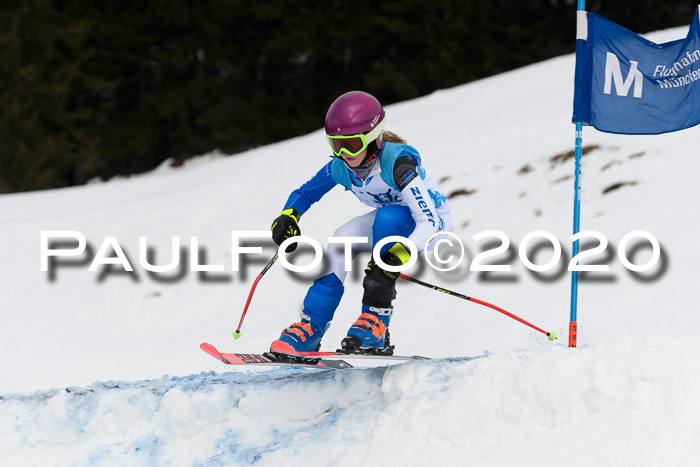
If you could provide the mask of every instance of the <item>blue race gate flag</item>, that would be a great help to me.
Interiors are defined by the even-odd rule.
[[[600,131],[625,134],[656,134],[680,130],[700,124],[700,49],[699,10],[694,16],[686,38],[662,44],[653,43],[601,16],[583,11],[578,12],[575,85],[573,121],[591,125]]]

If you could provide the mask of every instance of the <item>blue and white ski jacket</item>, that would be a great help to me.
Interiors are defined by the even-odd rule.
[[[334,187],[339,184],[351,192],[363,203],[374,208],[380,208],[389,205],[400,205],[408,207],[416,224],[415,228],[408,238],[422,251],[430,237],[438,232],[451,230],[452,224],[451,208],[445,196],[438,189],[421,164],[421,158],[417,150],[408,145],[384,142],[379,159],[364,182],[348,167],[342,159],[336,157],[319,171],[316,175],[300,187],[292,192],[285,205],[284,210],[292,208],[302,214]],[[405,156],[410,157],[417,167],[418,175],[400,189],[395,178],[396,161]]]

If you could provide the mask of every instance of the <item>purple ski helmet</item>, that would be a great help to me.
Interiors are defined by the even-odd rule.
[[[325,122],[325,129],[328,141],[335,155],[340,156],[345,153],[353,157],[361,152],[373,141],[380,150],[383,144],[383,132],[385,113],[379,101],[373,95],[360,91],[350,91],[337,98],[328,109]]]

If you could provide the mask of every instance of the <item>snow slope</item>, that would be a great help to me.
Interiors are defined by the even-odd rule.
[[[0,368],[0,454],[15,465],[110,463],[216,463],[286,460],[297,464],[314,455],[313,447],[320,439],[326,462],[340,461],[347,452],[423,463],[430,453],[448,464],[500,465],[513,452],[524,466],[565,456],[614,466],[629,458],[651,466],[669,459],[688,466],[697,455],[697,405],[690,395],[698,385],[696,354],[700,316],[694,295],[700,253],[694,245],[700,214],[694,206],[699,128],[666,135],[630,137],[584,130],[584,145],[593,148],[583,159],[582,229],[600,230],[610,241],[609,254],[594,259],[610,265],[610,272],[590,274],[579,289],[580,350],[565,349],[570,289],[568,273],[531,274],[517,257],[517,244],[529,232],[542,229],[553,233],[564,247],[563,268],[569,255],[573,197],[573,161],[556,157],[574,149],[571,116],[574,56],[564,56],[387,108],[387,126],[420,150],[429,173],[446,193],[472,192],[452,197],[456,234],[466,243],[469,261],[484,246],[471,238],[483,230],[501,230],[511,239],[516,255],[495,258],[513,267],[510,273],[491,273],[487,279],[462,267],[456,275],[426,270],[421,278],[493,303],[562,336],[557,343],[489,309],[407,283],[400,283],[391,337],[400,353],[439,357],[491,355],[471,361],[416,362],[392,368],[311,374],[296,370],[230,372],[197,348],[205,340],[225,351],[262,352],[284,327],[295,321],[313,272],[300,279],[275,265],[260,283],[239,341],[230,338],[254,278],[274,252],[269,245],[240,274],[231,272],[231,230],[267,230],[291,191],[313,175],[325,162],[328,151],[321,131],[230,157],[214,152],[174,169],[165,164],[153,173],[76,188],[0,196]],[[95,253],[106,237],[115,236],[136,272],[87,271],[92,256],[81,257],[71,266],[58,266],[53,279],[40,269],[40,231],[73,230],[82,232]],[[156,248],[155,264],[168,263],[173,236],[188,250],[190,237],[198,237],[202,263],[222,265],[224,271],[203,276],[184,267],[180,273],[149,275],[139,264],[139,236]],[[302,232],[323,242],[343,222],[368,210],[337,187],[302,218]],[[624,234],[640,229],[652,233],[662,245],[662,261],[654,270],[635,276],[621,265],[616,248]],[[358,314],[364,256],[360,257],[323,348],[334,350]],[[648,36],[659,43],[685,35],[681,28]],[[651,253],[642,247],[633,262],[644,263]],[[548,249],[532,258],[539,264],[549,260]],[[374,434],[391,438],[384,447]]]
[[[0,444],[4,465],[351,465],[477,465],[481,466],[532,465],[565,461],[567,465],[689,465],[700,456],[700,433],[697,429],[700,401],[688,388],[700,384],[699,338],[649,339],[595,345],[572,352],[560,346],[545,349],[497,354],[475,359],[447,359],[403,364],[394,367],[341,371],[274,370],[258,373],[214,373],[139,382],[102,382],[84,388],[44,391],[31,396],[5,396],[1,397]]]

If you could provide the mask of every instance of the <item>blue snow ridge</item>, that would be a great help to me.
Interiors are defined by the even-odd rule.
[[[418,376],[431,380],[437,390],[449,382],[449,372],[444,366],[464,364],[450,360],[412,361],[397,366],[333,371],[322,371],[293,368],[280,368],[257,372],[209,372],[181,377],[165,376],[160,380],[99,382],[86,387],[45,390],[30,394],[0,395],[0,458],[9,465],[137,465],[141,466],[178,465],[260,465],[287,461],[294,455],[294,462],[314,461],[314,446],[332,442],[341,434],[349,447],[361,441],[367,422],[383,412],[395,396],[387,398],[386,377],[414,380]],[[342,461],[344,449],[324,453],[323,463]]]

